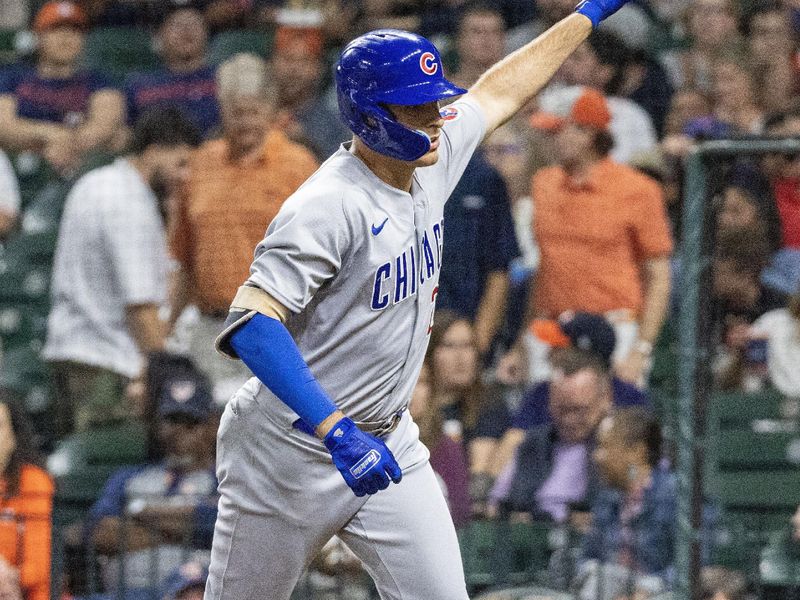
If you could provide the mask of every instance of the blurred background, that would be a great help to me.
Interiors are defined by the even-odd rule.
[[[705,141],[800,138],[800,3],[796,0],[634,0],[592,34],[533,102],[482,144],[446,206],[443,268],[430,347],[410,406],[458,528],[468,586],[474,597],[501,599],[566,598],[625,600],[668,597],[679,583],[678,509],[689,493],[678,451],[698,443],[697,596],[713,600],[800,597],[800,154],[738,151],[706,159],[701,200],[707,218],[684,220],[688,160]],[[362,32],[387,27],[415,30],[437,43],[451,80],[467,88],[491,65],[573,11],[574,0],[98,0],[74,1],[0,0],[0,597],[15,600],[87,598],[202,599],[216,510],[215,433],[227,398],[251,375],[244,366],[215,355],[212,345],[267,226],[287,197],[351,135],[338,116],[333,70],[342,46]],[[307,570],[295,598],[377,598],[369,579],[347,547],[334,538]],[[699,355],[679,339],[681,300],[701,270]],[[686,231],[703,231],[704,253],[682,256],[677,249]],[[702,406],[678,402],[689,377]]]

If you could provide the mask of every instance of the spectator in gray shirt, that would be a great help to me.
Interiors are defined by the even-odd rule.
[[[57,434],[61,436],[114,420],[136,418],[139,412],[125,392],[128,383],[143,375],[146,353],[162,349],[167,328],[159,316],[159,308],[167,301],[169,261],[165,235],[165,199],[185,174],[191,149],[200,141],[197,131],[175,108],[145,113],[136,125],[129,154],[104,167],[91,171],[77,181],[67,197],[55,255],[51,289],[52,305],[43,357],[52,363],[55,390]]]

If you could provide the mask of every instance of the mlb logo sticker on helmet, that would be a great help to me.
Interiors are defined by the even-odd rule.
[[[440,109],[440,115],[444,121],[455,121],[460,117],[460,113],[457,107],[449,106]]]
[[[420,67],[423,72],[428,75],[432,75],[436,73],[438,69],[438,63],[434,54],[430,52],[425,52],[420,55]]]

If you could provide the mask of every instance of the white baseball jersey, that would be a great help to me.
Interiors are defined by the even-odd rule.
[[[286,324],[316,379],[344,413],[357,421],[380,421],[407,406],[425,355],[442,259],[443,208],[486,129],[480,108],[466,98],[442,110],[447,121],[440,137],[438,164],[416,170],[410,194],[386,185],[346,148],[340,149],[285,203],[257,249],[249,280],[283,303],[292,313]],[[217,472],[221,494],[205,600],[239,600],[243,598],[288,599],[303,570],[332,535],[338,534],[359,557],[385,599],[467,600],[456,533],[417,428],[406,410],[394,431],[382,438],[403,470],[403,481],[369,497],[356,497],[339,474],[320,441],[291,427],[298,416],[254,377],[230,401],[222,417],[218,435]]]
[[[376,421],[387,418],[408,404],[424,358],[435,305],[442,256],[444,203],[455,187],[485,131],[484,115],[476,104],[466,97],[441,110],[446,121],[440,139],[438,163],[415,171],[410,194],[389,186],[343,146],[283,205],[256,251],[249,282],[265,290],[292,311],[286,325],[315,377],[340,409],[355,421]],[[261,384],[258,403],[281,423],[292,423],[298,416]]]

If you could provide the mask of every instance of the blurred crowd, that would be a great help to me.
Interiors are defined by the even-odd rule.
[[[338,117],[332,67],[344,43],[371,28],[394,27],[419,31],[438,44],[453,82],[468,88],[488,67],[572,12],[575,0],[28,0],[0,0],[0,596],[13,600],[60,598],[200,598],[216,514],[215,437],[217,421],[229,396],[252,375],[244,365],[215,355],[213,344],[268,224],[289,195],[351,134]],[[568,529],[575,544],[553,550],[538,582],[588,598],[648,599],[675,584],[677,489],[674,444],[678,367],[677,314],[686,268],[676,249],[685,228],[703,225],[682,222],[686,159],[698,143],[712,139],[800,138],[800,3],[796,0],[634,0],[579,47],[536,100],[482,144],[446,205],[441,279],[426,361],[409,407],[460,532],[480,521]],[[777,394],[782,408],[765,433],[800,436],[800,154],[775,154],[713,161],[709,185],[710,278],[706,296],[714,345],[708,357],[716,391],[755,399]],[[726,517],[725,499],[708,494],[701,536],[704,598],[739,600],[756,591],[778,597],[800,582],[800,521],[776,509],[778,520],[756,544],[765,547],[760,574],[721,560],[714,548]],[[329,589],[346,573],[349,598],[360,593],[360,568],[346,547],[334,540],[311,567],[308,586]],[[44,396],[29,393],[31,380],[45,373]],[[786,576],[768,582],[762,565],[772,565]]]

